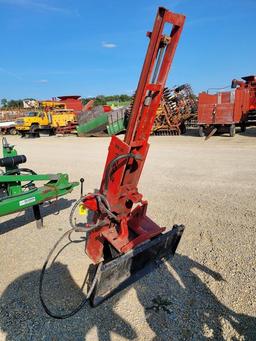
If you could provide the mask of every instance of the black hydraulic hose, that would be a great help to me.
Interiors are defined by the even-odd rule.
[[[77,200],[73,207],[72,207],[69,218],[69,222],[72,228],[73,229],[77,232],[89,232],[94,229],[99,228],[105,225],[107,223],[104,221],[102,221],[98,223],[94,224],[87,224],[88,227],[84,227],[85,224],[83,223],[78,224],[74,224],[73,219],[75,211],[80,204],[85,200],[86,196]]]
[[[142,160],[142,159],[141,155],[137,154],[138,155],[131,153],[126,153],[128,154],[123,154],[118,156],[112,160],[111,161],[108,165],[106,169],[104,181],[104,194],[108,188],[109,181],[110,177],[110,172],[113,167],[114,164],[121,159],[127,159],[132,158],[136,160]]]
[[[86,200],[86,196],[84,196],[77,200],[70,212],[69,221],[71,226],[75,231],[80,232],[90,232],[90,231],[101,227],[107,224],[107,222],[103,220],[95,224],[87,224],[87,227],[84,227],[84,223],[77,224],[73,222],[73,219],[75,211],[80,204],[85,200]],[[109,203],[104,195],[100,193],[96,193],[94,194],[93,194],[96,198],[100,207],[100,209],[103,209],[110,219],[114,219],[114,220],[118,221],[116,215],[111,212]]]
[[[3,175],[11,175],[16,174],[14,175],[19,175],[20,172],[24,172],[29,173],[33,175],[37,175],[37,173],[32,170],[28,168],[18,168],[10,170],[9,170],[3,173]],[[33,179],[32,181],[34,181]]]
[[[58,240],[50,251],[43,266],[40,274],[39,287],[39,297],[42,305],[46,313],[50,316],[56,319],[65,319],[70,317],[74,315],[79,311],[82,309],[82,308],[86,303],[90,297],[97,282],[97,276],[101,268],[102,264],[103,263],[99,263],[93,281],[87,294],[85,297],[78,306],[71,311],[71,312],[63,314],[58,314],[51,311],[46,304],[43,297],[43,282],[45,274],[46,269],[50,259],[53,253],[57,247],[66,236],[69,236],[69,240],[70,240],[70,236],[74,229],[72,228],[64,233]],[[64,248],[62,248],[55,257],[52,263],[52,266],[57,257]],[[71,243],[69,241],[68,245]]]
[[[117,216],[111,212],[111,209],[109,203],[107,199],[103,194],[99,193],[97,193],[97,198],[100,205],[101,203],[100,207],[101,209],[102,207],[105,212],[106,212],[110,219],[115,219],[113,220],[120,221],[117,218]]]
[[[55,244],[50,251],[44,264],[41,271],[39,283],[39,295],[41,303],[46,313],[50,316],[56,319],[65,319],[70,317],[76,314],[85,305],[93,291],[97,282],[97,276],[100,270],[103,263],[99,263],[92,283],[88,292],[86,296],[77,307],[70,312],[61,315],[53,312],[48,308],[43,298],[43,282],[45,274],[46,269],[50,259],[53,253],[57,247],[67,235],[70,241],[70,242],[60,250],[54,258],[52,263],[53,265],[59,254],[63,251],[65,247],[72,243],[70,236],[73,231],[80,232],[89,232],[98,228],[106,224],[105,220],[95,224],[87,225],[89,227],[80,226],[81,224],[73,224],[73,218],[75,211],[80,204],[86,199],[86,195],[77,200],[71,211],[69,219],[70,224],[72,228],[64,233]],[[120,155],[112,160],[108,165],[106,170],[104,186],[105,190],[107,189],[109,181],[110,172],[114,164],[121,159],[129,158],[140,159],[140,161],[142,156],[131,153]],[[100,206],[110,218],[117,220],[116,215],[111,212],[110,206],[105,196],[101,193],[97,193],[93,195],[95,195],[98,202]]]
[[[33,175],[37,175],[37,173],[32,170],[28,168],[17,168],[15,169],[9,170],[3,173],[3,175],[20,175],[20,171],[21,172],[29,173]],[[23,188],[29,187],[35,180],[33,180],[21,186]]]
[[[84,227],[84,224],[74,224],[73,219],[75,211],[80,204],[86,200],[86,196],[84,196],[79,199],[78,199],[71,210],[69,218],[69,222],[71,226],[75,231],[84,232],[88,232],[95,229],[99,228],[105,225],[106,223],[105,221],[101,221],[95,224],[87,224],[88,227]],[[114,164],[121,159],[132,158],[137,159],[135,160],[140,160],[142,159],[141,155],[137,155],[132,153],[126,153],[128,154],[123,154],[118,156],[111,161],[108,165],[106,171],[104,181],[104,193],[108,187],[109,180],[110,176],[110,172]],[[105,195],[99,192],[94,194],[97,200],[101,210],[102,209],[103,209],[110,219],[118,220],[115,214],[112,213],[111,210],[109,203]]]
[[[64,249],[64,248],[72,243],[70,236],[73,231],[86,233],[101,227],[107,223],[105,221],[101,221],[95,224],[87,224],[88,227],[85,227],[84,224],[74,224],[73,219],[75,211],[80,204],[86,200],[86,196],[79,198],[73,207],[70,214],[69,221],[72,228],[64,233],[55,244],[50,251],[44,264],[41,271],[39,285],[39,295],[41,303],[46,313],[50,316],[56,319],[65,319],[70,317],[76,314],[83,307],[90,297],[94,289],[97,282],[97,276],[100,270],[103,263],[99,263],[92,283],[88,292],[86,296],[77,307],[70,312],[61,315],[53,312],[48,308],[43,298],[43,282],[45,274],[46,269],[50,259],[53,253],[57,247],[67,235],[70,241],[70,242],[60,250],[54,258],[52,264],[53,264],[58,256]],[[127,159],[132,158],[137,160],[141,160],[142,156],[131,153],[120,155],[115,158],[108,164],[105,175],[104,188],[104,192],[108,187],[108,185],[110,176],[110,172],[114,164],[121,159]],[[103,209],[110,219],[117,219],[116,215],[111,212],[111,209],[107,199],[104,194],[96,193],[95,196],[101,209]]]

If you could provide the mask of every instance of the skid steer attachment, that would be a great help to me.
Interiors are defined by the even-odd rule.
[[[184,225],[174,225],[172,230],[164,234],[159,235],[158,237],[139,246],[120,256],[109,261],[103,262],[99,272],[97,274],[95,287],[90,298],[90,302],[93,307],[98,305],[108,298],[122,290],[157,267],[159,260],[172,257],[174,255],[184,229]]]
[[[94,212],[93,219],[94,224],[87,223],[84,227],[91,230],[88,234],[86,246],[86,252],[95,264],[102,262],[100,270],[96,272],[95,286],[91,298],[91,302],[94,307],[135,280],[153,267],[155,262],[163,257],[174,254],[184,229],[184,225],[176,226],[170,231],[164,234],[165,227],[160,227],[146,215],[147,203],[138,191],[137,187],[147,154],[149,146],[148,141],[170,68],[183,26],[185,17],[179,14],[175,14],[163,8],[159,8],[152,31],[147,34],[150,40],[149,45],[132,108],[127,131],[123,142],[115,136],[112,137],[99,193],[89,194],[83,197],[82,202],[83,207],[90,212]]]
[[[164,233],[166,228],[159,226],[147,216],[147,202],[137,188],[149,147],[148,141],[166,82],[185,19],[183,15],[173,13],[164,8],[159,7],[152,32],[146,33],[150,40],[144,63],[133,104],[127,130],[123,141],[114,135],[111,139],[101,185],[99,190],[81,197],[72,209],[70,220],[73,229],[86,233],[86,240],[85,251],[94,264],[89,267],[88,274],[89,291],[86,298],[90,298],[91,304],[95,306],[133,282],[154,267],[157,261],[174,254],[184,229],[184,225],[175,225],[171,231]],[[87,217],[85,224],[74,222],[74,212],[78,208]],[[56,318],[46,307],[41,294],[41,301],[47,313]],[[65,318],[73,315],[79,308],[74,311],[57,318]],[[47,263],[46,261],[42,274],[42,279]],[[42,284],[40,288],[42,294]]]

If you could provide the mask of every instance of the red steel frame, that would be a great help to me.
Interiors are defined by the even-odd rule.
[[[114,223],[109,220],[106,225],[89,233],[86,248],[86,252],[95,263],[99,262],[103,256],[104,243],[109,243],[119,253],[124,253],[155,236],[160,234],[166,229],[160,227],[146,216],[147,203],[138,191],[137,187],[149,147],[148,141],[156,114],[175,52],[185,20],[185,16],[173,13],[164,8],[159,7],[152,32],[147,33],[150,40],[139,82],[127,131],[123,142],[114,135],[111,140],[100,191],[108,200],[111,210],[118,217],[119,223]],[[110,163],[119,156],[121,156],[114,164]],[[121,158],[127,154],[134,156]],[[169,28],[169,34],[164,33]]]
[[[232,81],[233,87],[236,89],[232,92],[229,91],[225,92],[220,92],[216,94],[210,94],[203,92],[199,94],[198,111],[198,124],[212,125],[217,124],[223,125],[228,124],[238,124],[246,121],[247,115],[250,110],[256,110],[256,76],[247,76],[241,78],[245,81],[234,80]]]

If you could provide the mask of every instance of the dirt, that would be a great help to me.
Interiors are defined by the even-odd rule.
[[[256,158],[256,129],[252,128],[244,134],[238,134],[233,138],[226,136],[215,136],[207,141],[194,135],[154,137],[150,139],[151,146],[139,186],[140,191],[149,202],[148,215],[160,225],[170,227],[175,223],[184,224],[186,228],[174,259],[163,263],[160,267],[122,292],[96,308],[92,308],[87,304],[79,313],[67,320],[56,320],[46,315],[39,301],[38,290],[40,270],[50,249],[61,234],[69,228],[68,218],[73,202],[80,196],[79,187],[55,204],[42,207],[45,227],[37,230],[31,210],[0,218],[0,340],[17,341],[38,340],[82,340],[156,340],[256,340],[256,296],[255,279],[256,275],[255,250],[256,201],[255,180]],[[73,181],[85,177],[85,192],[92,191],[99,186],[110,138],[44,137],[32,140],[12,136],[7,139],[15,145],[19,152],[26,155],[28,160],[26,166],[40,173],[66,172]],[[45,292],[55,305],[68,309],[84,297],[79,290],[88,264],[83,243],[70,245],[58,259],[53,269],[55,277],[49,276]]]

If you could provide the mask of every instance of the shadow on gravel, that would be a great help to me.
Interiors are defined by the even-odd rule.
[[[0,235],[8,232],[13,230],[14,229],[24,226],[24,225],[35,221],[32,208],[29,208],[24,211],[19,212],[13,215],[14,217],[10,219],[0,223]],[[43,218],[47,216],[52,214],[56,215],[60,213],[59,212],[68,208],[76,201],[74,200],[70,200],[63,198],[61,198],[56,201],[52,201],[51,203],[47,202],[46,202],[41,205],[40,204],[41,213]],[[8,217],[7,215],[6,217],[2,217],[4,218]],[[36,228],[36,224],[35,222],[35,226]]]
[[[102,305],[92,309],[88,303],[73,317],[63,320],[54,319],[45,314],[39,299],[38,289],[40,272],[39,270],[25,274],[17,279],[7,287],[0,299],[0,328],[6,335],[6,341],[83,341],[86,339],[90,341],[96,341],[95,335],[97,334],[99,341],[111,341],[111,332],[119,335],[128,340],[133,340],[137,339],[137,335],[131,325],[114,312],[113,308],[118,298],[118,296]],[[47,304],[54,312],[61,314],[71,311],[84,297],[80,289],[74,281],[66,265],[58,262],[52,266],[47,274],[44,291]],[[63,309],[56,309],[55,305],[62,308]],[[54,302],[53,308],[49,302]],[[91,331],[93,335],[86,335]]]
[[[169,263],[161,265],[158,269],[134,284],[138,299],[145,309],[145,315],[147,322],[156,335],[154,341],[183,340],[256,340],[256,318],[242,314],[238,314],[223,305],[211,291],[205,283],[223,280],[220,274],[184,256],[177,254],[169,268]],[[18,278],[7,287],[0,299],[0,329],[6,334],[6,341],[42,341],[80,341],[89,340],[110,341],[114,332],[117,339],[122,337],[127,340],[144,340],[142,329],[138,335],[133,326],[117,314],[114,309],[122,295],[121,293],[97,307],[92,309],[87,303],[82,310],[74,316],[65,320],[56,320],[46,315],[40,303],[38,293],[38,286],[40,271],[33,271]],[[66,265],[58,262],[53,266],[54,278],[49,274],[45,293],[49,300],[62,307],[62,313],[72,309],[84,296],[72,278]],[[131,313],[136,314],[136,307]],[[204,283],[200,278],[204,277]]]
[[[156,336],[155,341],[162,340],[203,340],[207,339],[214,340],[234,340],[256,341],[256,317],[236,313],[221,303],[208,287],[206,283],[217,281],[224,281],[221,275],[185,256],[176,254],[172,262],[168,262],[167,267],[171,270],[171,274],[164,263],[158,269],[162,284],[157,288],[152,285],[149,287],[142,287],[139,282],[136,285],[137,294],[140,301],[145,306],[144,302],[148,301],[150,296],[152,304],[145,307],[145,313],[147,321],[151,329],[155,332]],[[204,280],[200,280],[203,276]]]
[[[256,127],[247,127],[246,131],[245,132],[241,132],[241,130],[238,126],[236,129],[236,134],[243,136],[252,137],[256,137]],[[187,130],[185,134],[182,134],[182,136],[187,137],[195,137],[200,138],[199,135],[199,132],[197,127],[193,127],[195,128],[187,128]],[[230,138],[230,136],[228,132],[224,133],[216,133],[210,138],[214,138],[214,136],[218,136]],[[202,141],[204,141],[204,138],[202,138],[201,137]],[[207,132],[209,133],[211,130],[211,129]]]
[[[244,132],[237,132],[244,136],[255,137],[256,137],[256,127],[252,126],[253,127],[247,127],[246,131]]]

